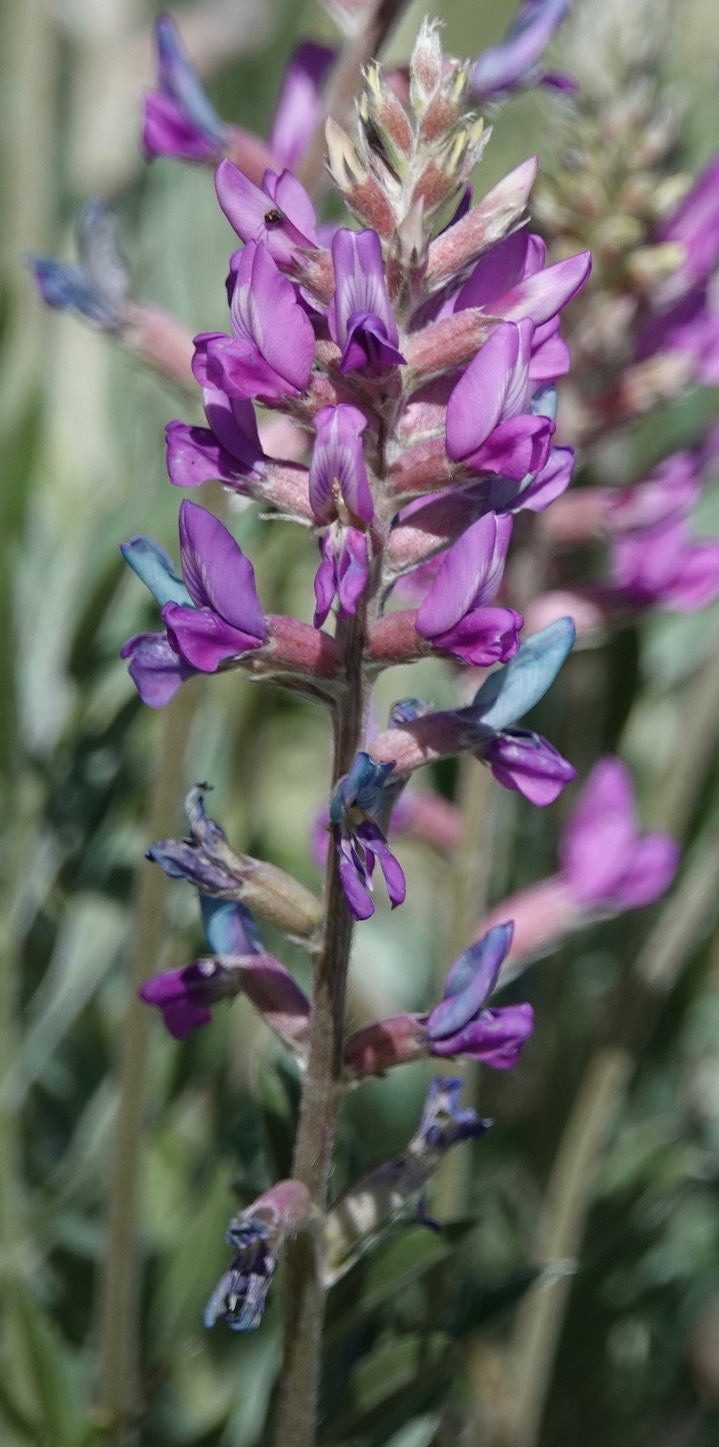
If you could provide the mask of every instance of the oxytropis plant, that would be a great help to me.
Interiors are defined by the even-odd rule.
[[[373,887],[381,873],[393,909],[405,901],[404,870],[386,841],[395,807],[400,824],[409,777],[435,761],[466,754],[535,806],[550,805],[575,774],[570,762],[520,721],[551,685],[574,641],[574,622],[563,617],[528,636],[503,574],[517,512],[542,512],[567,489],[573,449],[554,445],[557,379],[570,367],[559,315],[589,277],[588,250],[546,265],[545,247],[524,223],[537,166],[528,159],[474,205],[469,182],[489,136],[483,121],[466,106],[543,78],[538,57],[567,5],[529,3],[505,46],[467,66],[443,56],[437,25],[423,24],[406,76],[387,76],[371,62],[359,103],[356,139],[330,116],[325,130],[329,172],[347,214],[319,227],[312,198],[294,173],[316,140],[320,88],[333,55],[320,46],[301,48],[267,144],[224,125],[209,106],[165,16],[159,23],[160,86],[146,107],[145,149],[216,165],[217,200],[242,245],[229,258],[227,331],[197,336],[191,362],[208,425],[168,424],[167,461],[171,482],[186,489],[214,480],[316,537],[318,557],[313,621],[265,613],[250,562],[221,518],[190,499],[179,507],[179,566],[151,539],[137,536],[122,546],[126,560],[158,601],[161,627],[130,639],[123,651],[142,700],[161,708],[191,676],[238,669],[255,681],[299,691],[323,709],[334,741],[334,767],[323,799],[329,843],[323,899],[270,863],[236,852],[205,808],[206,785],[187,798],[189,837],[153,843],[149,857],[198,889],[208,946],[205,957],[149,980],[141,992],[179,1040],[210,1021],[215,1004],[244,994],[301,1064],[302,1099],[292,1179],[280,1181],[229,1223],[229,1268],[210,1298],[205,1321],[244,1330],[258,1326],[280,1249],[284,1253],[285,1351],[277,1409],[277,1441],[314,1442],[325,1292],[390,1219],[421,1203],[427,1183],[449,1149],[484,1132],[488,1123],[457,1103],[461,1081],[441,1075],[433,1082],[419,1128],[402,1155],[382,1165],[339,1202],[328,1204],[335,1129],[345,1091],[368,1077],[425,1057],[478,1060],[501,1070],[514,1065],[533,1028],[531,1005],[490,1003],[514,937],[513,913],[500,911],[448,970],[443,996],[423,1013],[391,1015],[346,1038],[346,987],[354,928],[374,913]],[[166,371],[182,374],[181,345],[162,351],[163,323],[129,302],[126,275],[108,244],[108,216],[95,209],[83,222],[81,267],[67,269],[38,257],[34,265],[46,300],[80,310]],[[619,910],[653,897],[669,880],[675,861],[664,840],[639,880],[628,783],[608,765],[618,799],[606,827],[626,851],[601,888],[584,865],[581,820],[566,846],[563,873],[553,888],[553,927],[534,929],[534,945],[606,907]],[[480,672],[472,701],[441,712],[419,698],[399,700],[382,732],[368,724],[372,688],[382,670],[432,656]],[[305,949],[314,969],[309,999],[280,960],[265,951],[256,916]],[[279,415],[281,429],[257,421],[256,406]],[[522,927],[539,908],[531,899],[521,902]]]

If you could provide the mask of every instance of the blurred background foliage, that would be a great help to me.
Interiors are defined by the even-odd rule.
[[[128,1028],[131,971],[184,963],[202,945],[195,900],[183,885],[147,884],[143,852],[154,836],[178,829],[183,790],[199,778],[214,783],[213,810],[237,846],[271,858],[317,887],[308,836],[325,792],[330,749],[323,715],[311,705],[231,675],[189,683],[166,717],[141,708],[117,654],[124,639],[151,621],[140,590],[122,570],[117,543],[138,531],[156,535],[174,552],[178,501],[164,475],[163,424],[174,415],[190,421],[198,408],[68,316],[43,312],[21,259],[27,249],[69,256],[76,212],[95,193],[117,208],[136,295],[170,308],[195,332],[222,326],[229,231],[214,199],[211,170],[139,159],[139,91],[151,81],[151,6],[137,0],[2,0],[3,258],[0,370],[2,608],[3,945],[0,984],[0,1441],[76,1447],[104,1440],[109,1429],[97,1407],[99,1305],[119,1051]],[[671,924],[660,907],[590,929],[532,968],[512,990],[537,1005],[538,1031],[515,1073],[470,1083],[497,1127],[439,1181],[432,1212],[454,1223],[439,1237],[412,1226],[392,1233],[332,1293],[322,1443],[362,1447],[510,1443],[516,1310],[542,1269],[538,1230],[548,1178],[588,1060],[639,1009],[643,1027],[622,1043],[616,1092],[579,1264],[574,1274],[540,1439],[544,1446],[707,1447],[719,1441],[719,958],[706,909],[665,989],[647,989],[623,1010],[631,964],[647,938],[659,946]],[[150,1447],[258,1447],[263,1441],[279,1351],[277,1290],[258,1334],[205,1333],[201,1310],[228,1254],[222,1238],[229,1214],[289,1168],[299,1086],[272,1037],[241,1002],[181,1047],[151,1019],[141,1155],[141,1375],[144,1410],[137,1438]],[[573,659],[535,722],[584,774],[600,751],[618,750],[635,769],[644,823],[662,825],[673,807],[693,869],[717,834],[717,608],[689,617],[660,615]],[[355,1023],[402,1008],[423,1009],[482,905],[554,870],[556,837],[576,790],[547,812],[480,786],[491,829],[457,872],[411,841],[401,846],[410,903],[393,917],[384,909],[358,933],[350,1007]],[[207,0],[175,9],[220,113],[263,134],[287,53],[299,34],[331,35],[325,15],[287,0]],[[415,1126],[430,1068],[415,1066],[352,1094],[342,1115],[335,1190],[404,1145]],[[713,0],[684,0],[671,78],[686,106],[686,161],[697,166],[713,151],[719,117],[719,26]],[[266,609],[309,618],[314,549],[305,534],[234,507],[233,527],[255,561]],[[482,189],[535,149],[551,163],[553,100],[529,94],[500,113],[479,183]],[[502,32],[514,4],[445,0],[447,49],[471,55]],[[376,711],[409,692],[444,705],[457,697],[457,679],[437,661],[384,679]],[[700,775],[678,801],[674,781],[687,721],[702,706],[710,722]],[[668,441],[690,435],[716,402],[703,393],[661,420]],[[412,6],[392,42],[392,56],[405,56],[422,11]],[[173,749],[171,794],[153,789],[159,757]],[[719,533],[719,494],[704,496],[703,531]],[[656,421],[633,445],[649,458],[658,444]],[[451,797],[459,771],[446,765],[434,782]],[[304,960],[271,939],[280,956],[302,975]]]

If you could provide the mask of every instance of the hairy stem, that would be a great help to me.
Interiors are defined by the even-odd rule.
[[[325,1214],[342,1074],[346,986],[354,924],[341,887],[336,850],[331,847],[328,854],[325,928],[321,952],[315,970],[308,1060],[293,1165],[293,1176],[307,1186],[317,1211],[317,1226],[314,1233],[306,1233],[287,1245],[284,1290],[285,1308],[283,1357],[275,1431],[277,1447],[311,1447],[315,1440],[326,1290],[321,1279],[319,1223]],[[365,617],[361,612],[345,626],[338,625],[338,636],[345,635],[346,694],[336,713],[333,785],[347,772],[362,742],[368,689],[363,668]]]
[[[678,891],[666,906],[633,965],[627,991],[623,992],[615,1010],[615,1042],[601,1047],[590,1060],[562,1136],[549,1179],[539,1231],[537,1256],[540,1266],[556,1269],[556,1279],[540,1281],[520,1311],[515,1342],[514,1421],[510,1439],[513,1447],[537,1447],[571,1285],[567,1265],[573,1267],[579,1255],[604,1142],[658,1006],[675,983],[688,954],[715,904],[719,846],[716,840],[709,845],[700,845]]]
[[[161,869],[146,865],[139,878],[130,944],[130,1001],[124,1026],[122,1052],[118,1069],[118,1101],[108,1193],[108,1215],[105,1266],[99,1289],[100,1347],[99,1411],[108,1428],[108,1447],[133,1447],[139,1440],[139,1351],[140,1339],[137,1231],[138,1189],[142,1155],[149,1012],[137,997],[137,989],[157,965],[164,937],[167,878]],[[186,740],[198,696],[193,688],[184,688],[171,703],[164,716],[147,822],[151,840],[172,832],[177,812],[177,782]]]

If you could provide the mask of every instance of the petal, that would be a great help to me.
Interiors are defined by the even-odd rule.
[[[180,539],[183,574],[191,596],[197,606],[212,609],[221,619],[253,640],[246,645],[254,648],[267,637],[263,611],[256,590],[253,567],[227,529],[214,515],[190,501],[183,501],[180,510]]]
[[[554,680],[572,648],[576,631],[572,618],[562,618],[524,641],[514,659],[504,668],[489,676],[476,694],[471,707],[483,724],[494,730],[502,730],[519,719],[541,699]]]
[[[679,844],[669,836],[657,833],[648,833],[641,836],[637,842],[628,868],[625,872],[617,892],[617,906],[622,909],[633,909],[652,902],[666,891],[674,878],[678,867],[681,852]]]
[[[517,322],[528,317],[537,326],[550,320],[578,293],[590,274],[592,263],[591,253],[587,251],[561,261],[521,281],[497,302],[497,314],[509,321]]]
[[[479,261],[458,294],[454,308],[455,312],[472,307],[482,307],[491,312],[493,302],[511,289],[523,276],[528,250],[528,232],[526,227],[522,227],[490,248]]]
[[[172,561],[164,548],[153,539],[141,535],[133,538],[128,542],[120,545],[120,550],[125,560],[149,590],[161,607],[169,601],[191,606],[191,599],[184,582],[175,573]]]
[[[573,895],[580,903],[587,905],[612,899],[629,865],[637,843],[638,825],[631,776],[619,757],[605,757],[595,765],[588,777],[561,837],[559,848],[560,865]]]
[[[504,960],[510,948],[514,926],[510,922],[493,927],[481,940],[473,944],[456,960],[447,977],[443,1001],[427,1017],[427,1031],[432,1040],[439,1039],[465,1027],[476,1015],[493,992]]]
[[[332,242],[332,256],[335,274],[335,293],[328,310],[328,321],[331,338],[344,350],[348,337],[348,325],[350,317],[365,313],[374,316],[384,324],[386,341],[396,349],[398,341],[398,333],[387,291],[380,239],[373,230],[354,232],[342,227],[335,235]]]
[[[154,708],[162,707],[169,702],[184,681],[191,677],[195,671],[172,647],[165,633],[140,634],[126,642],[121,652],[121,657],[130,658],[129,673],[144,704]]]
[[[259,953],[262,949],[262,940],[254,920],[249,910],[239,902],[200,895],[200,904],[205,933],[211,952],[220,955],[249,955]]]
[[[325,522],[337,516],[337,500],[335,494],[335,486],[339,487],[344,502],[355,517],[367,523],[373,519],[373,502],[365,465],[361,438],[367,426],[367,419],[355,406],[342,404],[336,407],[323,407],[314,417],[316,436],[310,468],[309,481],[310,504],[316,517]]]
[[[188,426],[176,420],[166,425],[166,465],[171,482],[178,487],[195,487],[213,479],[233,487],[239,494],[250,495],[246,480],[253,475],[253,469],[243,465],[219,444],[214,433],[210,429]]]
[[[517,482],[541,470],[547,461],[551,439],[555,429],[554,421],[545,417],[526,414],[512,417],[497,426],[486,441],[473,453],[464,460],[466,468],[472,471],[498,474]]]
[[[488,667],[497,662],[505,663],[515,656],[519,647],[519,632],[523,625],[523,617],[512,609],[492,608],[481,608],[470,612],[448,631],[433,636],[431,641],[433,648],[446,652],[473,666]]]
[[[565,786],[575,775],[575,770],[544,738],[527,730],[509,730],[497,735],[482,751],[496,779],[506,787],[521,793],[538,807],[553,803]]]
[[[680,568],[665,593],[665,600],[669,606],[681,611],[692,612],[703,608],[715,600],[719,591],[719,542],[705,541],[693,545],[687,548]]]
[[[181,657],[195,669],[207,673],[215,673],[221,664],[237,658],[260,646],[262,640],[241,631],[225,622],[218,614],[206,608],[186,608],[169,603],[162,611],[162,616],[168,631],[168,636],[173,647]]]
[[[483,1011],[478,1019],[469,1023],[464,1029],[433,1044],[432,1054],[442,1057],[463,1055],[497,1069],[510,1069],[517,1063],[523,1048],[533,1031],[534,1011],[529,1003],[515,1005]]]
[[[293,169],[301,159],[311,139],[319,119],[321,92],[329,69],[334,61],[336,52],[333,48],[311,41],[304,41],[292,53],[284,75],[269,135],[269,144],[274,154],[288,167]]]
[[[230,310],[235,336],[249,340],[255,346],[269,367],[291,387],[302,393],[307,385],[313,364],[315,343],[313,327],[299,301],[295,286],[279,271],[268,250],[250,241],[244,249],[237,268],[236,279]]]
[[[470,609],[493,600],[500,585],[512,530],[512,518],[489,513],[468,528],[446,554],[435,580],[418,611],[416,621],[417,631],[426,638],[432,638],[457,624]]]
[[[375,907],[370,894],[358,872],[349,842],[345,840],[337,840],[340,879],[348,906],[355,920],[364,920],[369,918],[375,913]]]
[[[518,328],[509,323],[502,323],[480,350],[451,394],[447,408],[446,441],[448,455],[456,462],[468,457],[485,442],[501,419],[519,353],[520,337]]]

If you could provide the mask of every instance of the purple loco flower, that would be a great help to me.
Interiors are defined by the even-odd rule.
[[[615,537],[611,547],[611,563],[614,586],[620,601],[632,608],[662,605],[684,613],[702,609],[719,595],[719,543],[712,540],[689,542],[687,518],[676,515],[653,527]]]
[[[467,529],[445,556],[435,580],[417,612],[415,623],[416,631],[437,649],[450,654],[469,664],[487,666],[497,661],[506,662],[516,653],[519,645],[518,632],[522,625],[522,616],[510,608],[488,608],[499,588],[512,529],[512,518],[489,513]]]
[[[660,226],[656,235],[657,241],[679,243],[684,249],[684,259],[678,276],[686,288],[702,284],[707,280],[719,261],[719,155],[715,155],[683,200],[675,213]],[[671,280],[676,285],[676,277]]]
[[[307,386],[312,368],[315,346],[312,324],[299,302],[295,286],[283,276],[266,248],[250,241],[239,258],[230,308],[233,337],[220,333],[202,334],[195,339],[194,375],[202,386],[218,389],[232,398],[257,398],[266,404],[278,404],[288,397],[297,397]]]
[[[587,779],[560,841],[559,853],[562,876],[576,904],[591,917],[604,912],[615,913],[640,907],[659,897],[669,886],[678,866],[679,845],[667,835],[656,832],[640,833],[630,774],[621,760],[615,757],[606,757],[596,764]]]
[[[533,1008],[527,1003],[487,1009],[485,1004],[495,989],[503,962],[510,948],[514,925],[508,922],[496,926],[463,953],[453,965],[447,978],[443,999],[423,1020],[432,1054],[436,1056],[466,1056],[498,1069],[508,1069],[516,1064],[522,1049],[533,1031]]]
[[[572,90],[576,88],[570,77],[545,72],[541,67],[540,62],[543,51],[570,10],[571,0],[525,0],[502,41],[482,52],[470,71],[469,83],[471,94],[479,101],[495,100],[521,88],[542,83],[563,90]]]
[[[398,349],[399,337],[387,291],[379,237],[373,230],[353,231],[343,228],[336,232],[332,242],[332,254],[335,276],[335,292],[329,307],[328,320],[330,335],[342,351],[340,369],[343,374],[358,370],[374,375],[380,375],[393,365],[403,365],[405,360]]]
[[[213,388],[203,388],[202,397],[209,428],[189,426],[177,420],[172,421],[166,426],[167,467],[171,482],[178,487],[194,487],[211,479],[220,481],[240,492],[246,492],[248,481],[262,476],[265,471],[263,450],[260,443],[254,409],[250,401],[227,397],[224,393]]]
[[[550,440],[556,426],[550,417],[530,415],[529,406],[533,386],[529,373],[534,326],[530,320],[523,320],[518,324],[502,323],[483,346],[452,392],[447,408],[446,441],[448,456],[471,472],[499,473],[508,478],[519,481],[543,468],[548,459]]]
[[[212,106],[184,49],[174,20],[166,13],[156,20],[155,33],[158,55],[158,89],[145,94],[142,141],[147,159],[169,155],[193,161],[206,162],[218,158],[225,144],[227,129]]]
[[[373,501],[362,450],[362,435],[367,426],[367,418],[351,404],[321,408],[314,418],[316,434],[309,474],[309,497],[314,517],[324,529],[320,541],[322,560],[315,578],[316,607],[313,624],[319,628],[324,623],[336,596],[339,617],[352,615],[366,586],[368,571],[368,544],[366,526],[371,523],[374,513]]]
[[[280,173],[267,169],[260,188],[240,170],[225,158],[218,166],[215,178],[216,191],[221,208],[238,236],[246,243],[255,242],[263,244],[279,268],[286,271],[292,264],[298,250],[312,250],[318,247],[315,212],[311,200],[299,181],[287,169]]]
[[[101,329],[112,334],[120,331],[126,319],[129,290],[128,270],[118,243],[117,219],[101,200],[93,200],[80,213],[76,228],[78,264],[64,263],[50,257],[32,253],[27,259],[42,298],[46,305],[59,310],[72,310]]]
[[[495,988],[502,965],[510,949],[514,926],[510,922],[497,924],[460,956],[449,972],[442,1001],[428,1014],[396,1016],[369,1026],[351,1036],[345,1049],[345,1063],[350,1073],[356,1077],[382,1073],[392,1067],[431,1055],[439,1057],[464,1057],[476,1060],[497,1069],[508,1069],[515,1065],[533,1029],[533,1009],[527,1003],[487,1009],[487,1002]]]
[[[236,1253],[227,1272],[223,1275],[205,1310],[203,1323],[209,1328],[222,1318],[233,1331],[253,1330],[259,1325],[264,1309],[267,1295],[276,1267],[279,1253],[286,1238],[304,1228],[310,1216],[311,1200],[306,1187],[295,1180],[284,1180],[277,1183],[230,1222],[226,1238]]]
[[[394,763],[377,764],[365,751],[359,751],[348,773],[338,785],[330,804],[329,818],[339,859],[340,878],[350,911],[356,920],[367,919],[374,914],[375,907],[371,897],[372,877],[376,862],[380,863],[392,909],[404,901],[406,888],[403,871],[391,852],[376,819],[385,802],[385,781],[394,768]]]
[[[523,227],[489,249],[480,259],[454,300],[453,311],[458,312],[470,307],[484,309],[488,314],[517,323],[527,318],[534,323],[529,374],[535,382],[555,380],[569,369],[569,352],[559,335],[559,312],[581,289],[591,270],[591,254],[586,251],[546,267],[546,247],[542,239]]]
[[[122,547],[123,555],[160,603],[167,634],[142,634],[128,641],[120,656],[131,658],[130,673],[144,702],[158,708],[171,698],[181,683],[195,672],[214,673],[224,663],[260,647],[267,637],[265,618],[255,586],[254,569],[230,533],[210,512],[185,500],[180,507],[179,531],[183,579],[178,579],[165,552],[149,539],[137,538]]]
[[[199,959],[182,968],[162,973],[146,981],[139,991],[140,999],[161,1009],[166,1028],[177,1040],[184,1040],[196,1029],[211,1023],[211,1007],[222,1000],[233,998],[243,989],[240,972],[215,959]],[[211,950],[218,955],[248,956],[261,954],[261,938],[250,911],[238,902],[201,896],[201,906],[206,935]]]

